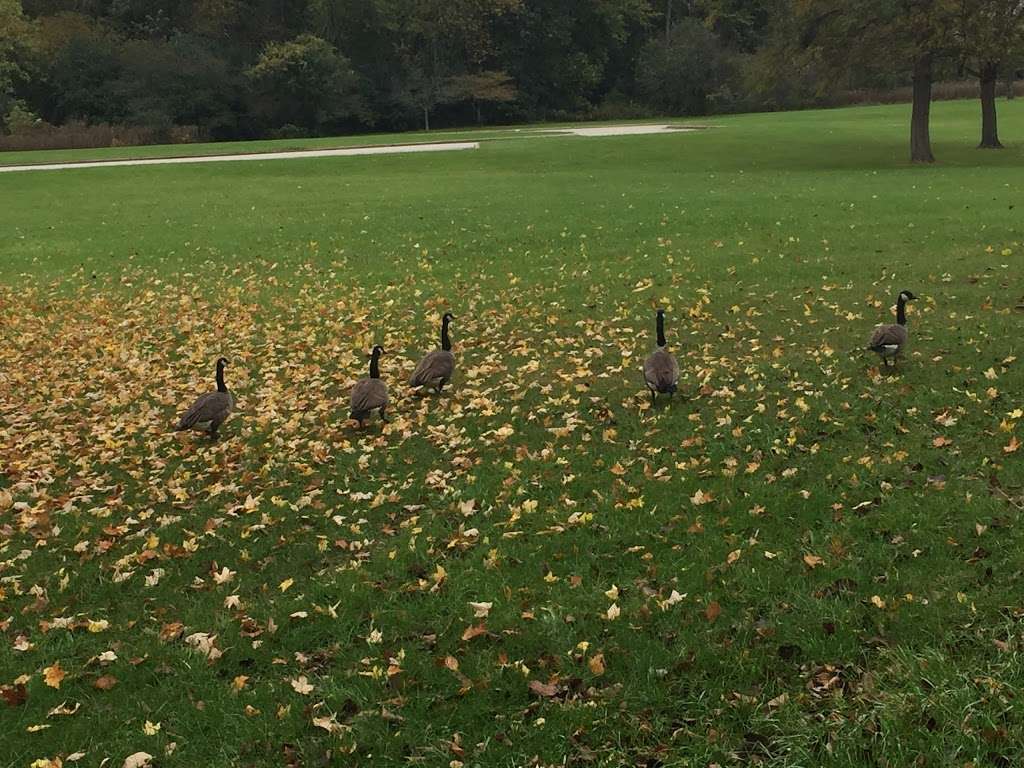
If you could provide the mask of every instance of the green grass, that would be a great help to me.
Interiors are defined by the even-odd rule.
[[[940,102],[934,112],[935,168],[907,165],[904,106],[722,118],[699,134],[493,141],[470,153],[82,170],[0,176],[0,498],[0,682],[13,705],[0,703],[0,766],[85,752],[79,766],[148,751],[163,765],[536,765],[1003,766],[1023,760],[1022,449],[1022,369],[1024,104],[1000,102],[1005,152],[976,151],[976,105]],[[169,431],[177,412],[211,384],[213,360],[224,353],[240,407],[217,444]],[[345,422],[348,391],[375,340],[384,343],[394,422],[358,431]],[[459,369],[449,397],[415,399],[400,386],[450,308]],[[663,305],[684,378],[675,402],[648,409],[637,369],[652,344],[653,307]],[[911,308],[912,347],[893,376],[856,351],[904,287],[924,297]],[[210,662],[184,640],[194,633],[214,634],[222,657]],[[56,690],[43,677],[55,662],[67,675]],[[488,618],[474,618],[471,602],[493,602]],[[109,691],[94,687],[104,674],[118,679]],[[47,716],[64,701],[76,714]]]

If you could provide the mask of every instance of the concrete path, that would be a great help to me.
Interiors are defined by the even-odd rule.
[[[6,166],[0,166],[0,173],[9,172],[58,170],[120,166],[132,166],[242,161],[284,160],[290,159],[433,152],[471,150],[480,148],[479,142],[450,142],[448,143],[437,143],[359,147],[333,149],[214,155],[205,156],[152,158],[129,160],[90,161]]]

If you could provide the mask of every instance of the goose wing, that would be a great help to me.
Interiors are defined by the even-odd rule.
[[[679,368],[675,356],[663,349],[658,349],[646,358],[643,368],[645,380],[650,388],[658,392],[666,392],[672,389],[677,385],[679,377]]]
[[[410,386],[423,386],[434,382],[440,379],[450,379],[453,373],[455,360],[452,352],[443,350],[435,350],[424,356],[415,369],[410,379]]]
[[[874,350],[892,346],[901,347],[907,341],[907,329],[903,326],[896,324],[878,326],[874,331],[869,342],[868,348]]]
[[[354,385],[351,395],[351,414],[364,414],[387,405],[388,401],[387,387],[381,379],[366,378],[360,380]]]
[[[189,429],[205,422],[222,421],[230,414],[234,405],[234,398],[229,392],[212,392],[200,396],[180,418],[177,426],[178,430]]]

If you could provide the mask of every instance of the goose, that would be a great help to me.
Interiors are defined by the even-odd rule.
[[[224,379],[224,370],[229,361],[221,356],[216,363],[216,391],[207,393],[199,397],[181,417],[176,427],[177,431],[196,429],[207,431],[212,440],[218,439],[218,428],[228,417],[233,411],[235,404],[235,397],[226,387]]]
[[[361,429],[365,420],[376,409],[384,423],[389,422],[384,413],[389,401],[386,384],[380,379],[379,364],[379,359],[385,351],[380,345],[375,345],[371,351],[369,377],[357,381],[352,390],[351,395],[350,418],[357,420]]]
[[[441,348],[427,353],[417,365],[410,379],[410,386],[417,387],[434,386],[437,394],[441,393],[444,385],[450,381],[454,370],[455,358],[451,350],[451,344],[449,336],[449,325],[454,316],[449,313],[445,313],[442,320],[441,333]]]
[[[917,298],[912,292],[904,290],[899,293],[897,304],[897,324],[877,325],[868,344],[868,349],[878,354],[887,368],[890,364],[889,361],[901,352],[908,339],[908,331],[906,325],[906,303]]]
[[[679,377],[679,368],[676,359],[666,348],[666,342],[664,334],[664,309],[658,309],[656,322],[657,332],[657,349],[648,356],[644,362],[643,371],[646,384],[651,394],[652,405],[656,404],[657,394],[666,394],[673,395],[677,390],[677,385]]]

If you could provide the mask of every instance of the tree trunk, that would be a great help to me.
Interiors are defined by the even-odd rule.
[[[982,121],[982,135],[979,148],[999,149],[1003,148],[998,137],[996,101],[995,103],[998,72],[998,65],[991,62],[986,62],[982,64],[979,78],[980,82]]]
[[[932,82],[933,58],[931,53],[924,53],[915,61],[913,73],[913,99],[911,129],[911,162],[930,163],[935,161],[930,142],[930,106]]]
[[[667,45],[670,41],[672,18],[673,0],[666,0],[665,29],[665,39]]]
[[[1011,100],[1015,98],[1015,73],[1013,65],[1007,66],[1006,81],[1006,96],[1007,100]]]
[[[427,107],[423,107],[424,131],[430,131],[429,114],[429,110]]]

